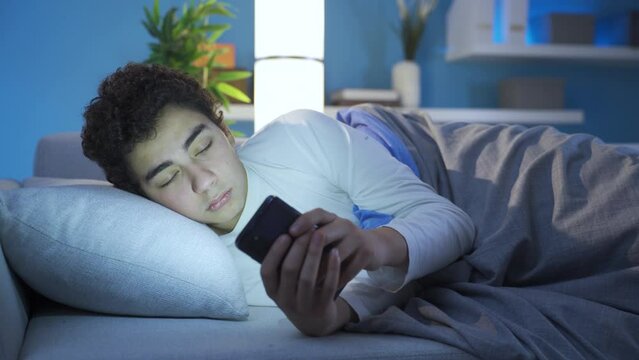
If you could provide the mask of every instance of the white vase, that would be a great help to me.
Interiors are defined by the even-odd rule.
[[[392,80],[392,88],[400,94],[400,102],[403,107],[417,108],[420,104],[421,95],[420,92],[420,67],[416,62],[408,60],[404,60],[393,65],[391,74]]]

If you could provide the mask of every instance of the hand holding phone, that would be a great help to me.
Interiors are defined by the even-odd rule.
[[[261,264],[275,241],[280,235],[288,233],[290,227],[301,214],[301,213],[276,196],[270,195],[263,202],[238,236],[235,241],[236,247]],[[336,244],[332,244],[325,247],[324,254],[327,255],[330,250]],[[320,283],[323,278],[323,274],[324,270],[320,270]],[[322,262],[321,269],[325,269],[326,263]],[[340,293],[342,289],[335,294],[336,299]]]

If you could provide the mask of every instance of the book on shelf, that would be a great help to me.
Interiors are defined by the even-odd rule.
[[[330,101],[332,105],[340,105],[347,106],[370,102],[388,106],[398,106],[400,103],[399,93],[397,91],[390,89],[353,88],[345,88],[331,92]]]

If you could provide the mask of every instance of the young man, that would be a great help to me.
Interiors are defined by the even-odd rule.
[[[363,134],[320,113],[302,110],[285,114],[253,136],[237,149],[216,102],[195,80],[162,66],[129,64],[105,79],[84,114],[86,122],[82,133],[84,153],[104,169],[108,179],[117,187],[144,196],[192,219],[209,225],[227,245],[235,258],[250,305],[279,306],[295,326],[305,334],[315,336],[331,334],[348,322],[368,317],[400,301],[413,290],[410,281],[442,268],[471,249],[475,232],[470,217],[416,177],[408,167],[397,161],[380,145]],[[304,214],[285,233],[279,237],[261,266],[233,246],[235,238],[267,195],[277,195]],[[370,230],[361,230],[352,211],[353,206],[390,215],[393,219],[386,225]],[[338,244],[323,258],[323,247]],[[321,261],[327,262],[326,272],[320,275]],[[333,295],[345,284],[344,290],[336,300]]]

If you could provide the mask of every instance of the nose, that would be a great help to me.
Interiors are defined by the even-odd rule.
[[[199,165],[195,165],[190,168],[192,188],[194,192],[199,194],[205,192],[215,184],[217,180],[217,177],[214,172],[207,168],[203,166]]]

